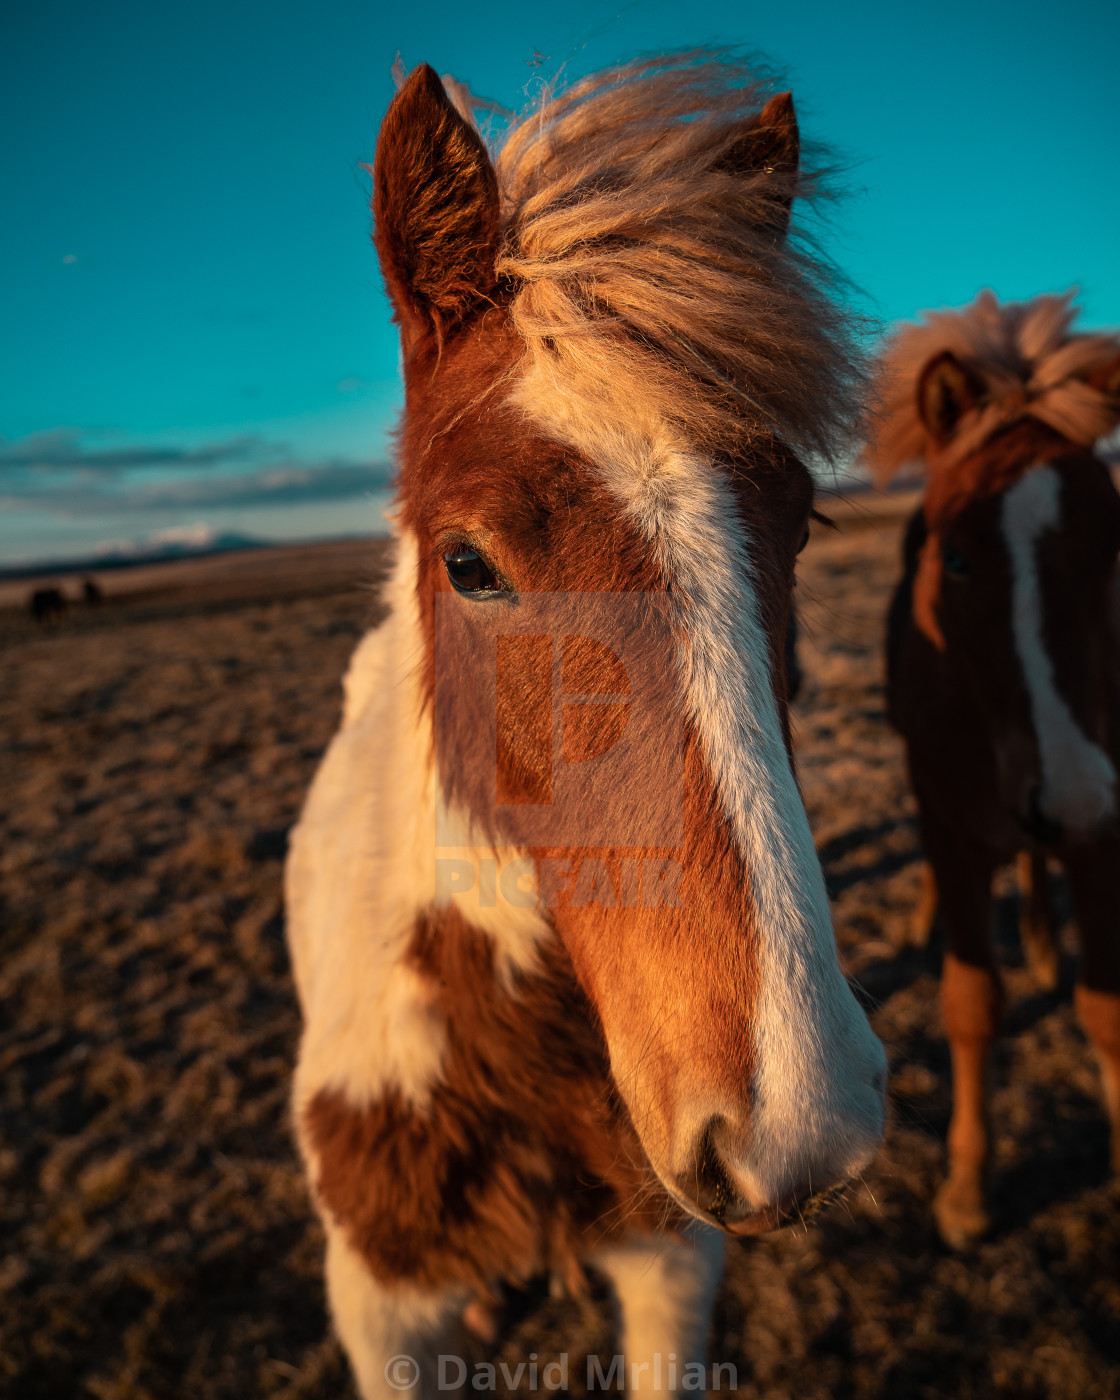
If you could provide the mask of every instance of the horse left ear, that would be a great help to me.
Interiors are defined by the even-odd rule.
[[[773,206],[766,223],[782,236],[788,230],[800,163],[800,136],[792,94],[784,91],[771,98],[760,112],[746,121],[738,137],[717,162],[717,168],[730,169],[745,175],[763,175],[767,178],[764,194]]]
[[[496,283],[495,267],[499,236],[499,197],[495,171],[477,130],[456,110],[436,72],[425,63],[414,70],[390,105],[379,134],[373,171],[374,237],[386,286],[395,308],[406,356],[429,334],[439,341],[486,299]]]
[[[943,446],[951,439],[963,415],[979,404],[985,396],[984,382],[950,351],[943,351],[928,362],[920,375],[917,387],[918,411],[928,434],[936,444]]]

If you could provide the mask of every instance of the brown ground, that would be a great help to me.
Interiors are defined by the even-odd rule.
[[[337,716],[340,672],[372,609],[379,550],[342,545],[149,572],[143,587],[41,632],[15,610],[0,615],[0,1395],[115,1400],[353,1396],[345,1366],[328,1332],[320,1281],[320,1240],[289,1141],[286,1095],[298,1024],[281,929],[280,878],[285,836]],[[1106,1176],[1106,1134],[1094,1067],[1069,1005],[1072,942],[1060,996],[1036,995],[1019,963],[1010,898],[1001,909],[1014,1030],[998,1055],[994,1237],[967,1260],[950,1255],[935,1241],[926,1206],[938,1178],[950,1098],[936,998],[937,954],[906,951],[902,941],[918,887],[918,845],[897,742],[883,724],[879,633],[896,558],[898,522],[853,515],[806,551],[801,592],[806,686],[797,721],[801,773],[846,952],[893,1058],[894,1120],[885,1149],[863,1185],[815,1226],[735,1248],[717,1312],[713,1355],[737,1365],[740,1395],[784,1400],[1030,1397],[1077,1400],[1120,1395],[1120,1195]],[[572,1390],[581,1388],[581,1350],[612,1351],[608,1310],[526,1299],[502,1343],[501,1357],[570,1350]]]

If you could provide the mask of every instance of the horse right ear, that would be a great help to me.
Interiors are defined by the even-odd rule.
[[[455,109],[435,71],[425,63],[414,70],[391,103],[380,130],[373,169],[374,238],[386,286],[399,323],[406,358],[429,336],[438,343],[493,291],[499,236],[499,198],[495,171],[477,130]]]
[[[792,93],[784,92],[773,96],[761,110],[744,123],[737,138],[716,163],[716,168],[730,170],[743,175],[764,176],[763,191],[769,203],[765,220],[781,236],[787,232],[797,186],[800,162],[800,135]]]
[[[928,362],[920,375],[917,388],[918,411],[925,428],[934,442],[942,447],[952,438],[962,417],[985,398],[984,382],[949,351],[944,351]]]

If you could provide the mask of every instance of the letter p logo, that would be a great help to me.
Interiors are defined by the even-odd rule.
[[[481,806],[500,840],[522,846],[664,847],[680,845],[682,820],[683,735],[674,642],[665,593],[524,594],[514,603],[472,603],[452,594],[436,594],[435,748],[442,768],[454,766],[452,789],[459,772],[470,773],[470,804],[476,815]]]

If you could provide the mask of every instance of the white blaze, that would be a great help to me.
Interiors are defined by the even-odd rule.
[[[824,879],[782,734],[767,644],[754,587],[749,549],[729,484],[719,467],[680,450],[654,423],[609,429],[538,374],[528,374],[515,399],[550,431],[575,445],[595,464],[604,482],[653,546],[682,606],[684,701],[700,739],[723,806],[749,873],[759,942],[759,989],[755,1024],[756,1070],[748,1130],[738,1135],[720,1134],[721,1153],[747,1199],[756,1207],[771,1204],[792,1190],[845,1180],[867,1164],[882,1139],[886,1056],[840,971]],[[708,1119],[726,1108],[698,1097],[696,1103],[679,1105],[679,1121],[688,1121],[696,1142]]]
[[[1056,686],[1052,662],[1045,645],[1036,551],[1037,540],[1047,531],[1059,527],[1061,479],[1054,467],[1042,465],[1031,468],[1005,492],[1002,505],[1002,527],[1012,566],[1012,624],[1015,643],[1028,695],[1038,745],[1042,782],[1039,804],[1042,814],[1073,831],[1090,831],[1114,812],[1116,773],[1107,755],[1083,733]]]
[[[769,646],[761,621],[749,554],[732,493],[722,473],[702,461],[679,455],[662,460],[653,513],[644,505],[637,508],[675,586],[688,598],[684,616],[688,650],[684,660],[686,702],[750,876],[759,945],[759,990],[755,1010],[756,1069],[749,1132],[746,1141],[722,1140],[727,1162],[747,1198],[757,1207],[773,1202],[792,1190],[845,1180],[866,1165],[882,1138],[885,1056],[840,969],[823,875],[784,740],[772,677]]]

